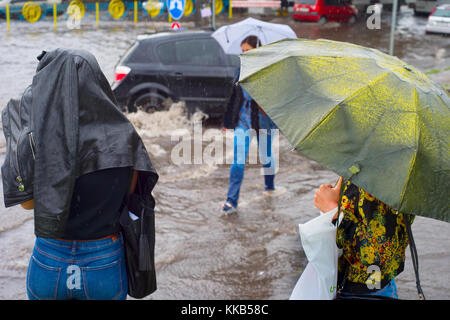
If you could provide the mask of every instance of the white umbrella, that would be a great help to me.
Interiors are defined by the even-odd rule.
[[[287,25],[264,22],[253,18],[249,18],[237,23],[221,27],[211,35],[219,42],[219,43],[227,54],[238,54],[242,53],[240,43],[248,36],[257,36],[260,40],[262,45],[263,45],[287,38],[297,38],[295,32]]]

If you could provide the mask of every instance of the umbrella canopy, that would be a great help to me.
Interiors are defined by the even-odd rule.
[[[325,166],[364,189],[394,209],[403,212],[430,217],[449,222],[449,204],[450,98],[442,88],[413,67],[395,57],[384,54],[376,50],[351,44],[326,40],[297,40],[283,40],[251,51],[241,56],[241,66],[240,83],[273,120],[297,151]]]
[[[248,36],[257,36],[260,40],[262,45],[263,45],[287,38],[297,38],[295,32],[287,25],[264,22],[253,18],[249,18],[231,25],[223,26],[213,33],[212,35],[219,43],[227,54],[235,54],[237,55],[241,53],[241,42]]]

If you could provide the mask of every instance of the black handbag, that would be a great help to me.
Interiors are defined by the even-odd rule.
[[[138,176],[137,187],[137,193],[132,194],[127,197],[122,208],[120,216],[120,223],[123,235],[128,284],[128,293],[131,297],[140,299],[145,297],[156,291],[157,287],[154,259],[155,237],[155,215],[154,213],[155,201],[150,192],[143,192],[141,181]],[[130,212],[134,215],[130,217]]]

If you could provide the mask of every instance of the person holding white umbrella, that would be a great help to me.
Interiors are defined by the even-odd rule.
[[[230,168],[230,174],[227,198],[224,204],[222,204],[222,211],[226,214],[231,214],[237,212],[237,208],[241,184],[243,180],[245,164],[248,153],[252,135],[255,131],[258,141],[258,147],[263,168],[265,185],[265,191],[269,193],[274,190],[275,165],[272,151],[273,129],[277,128],[271,119],[262,110],[246,91],[237,84],[240,72],[238,70],[234,80],[234,84],[224,117],[223,126],[224,129],[234,129],[234,153],[233,162]],[[248,36],[242,41],[241,45],[242,53],[261,46],[260,40],[255,36]]]
[[[222,205],[223,212],[227,214],[236,212],[237,208],[240,189],[244,174],[244,167],[248,152],[251,138],[249,134],[251,128],[256,131],[259,144],[259,151],[264,173],[265,191],[269,193],[275,189],[274,182],[275,165],[271,150],[272,140],[271,130],[276,128],[275,124],[259,107],[246,91],[237,84],[241,70],[237,70],[232,91],[224,118],[223,125],[224,129],[234,129],[234,156],[230,171],[230,176],[227,199]],[[248,18],[240,22],[222,27],[215,31],[212,35],[219,43],[227,54],[239,54],[282,39],[291,38],[297,38],[295,33],[288,25],[269,23],[252,18]],[[258,129],[266,129],[261,131]]]

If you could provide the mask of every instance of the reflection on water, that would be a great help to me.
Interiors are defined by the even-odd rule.
[[[314,189],[323,183],[333,183],[338,178],[335,174],[294,152],[285,138],[280,135],[279,158],[279,171],[275,180],[277,191],[269,196],[264,194],[264,187],[259,165],[249,165],[246,170],[237,215],[222,216],[219,208],[226,196],[230,166],[219,163],[177,166],[171,160],[171,152],[176,143],[170,137],[193,132],[193,119],[186,115],[181,105],[175,105],[170,110],[152,114],[132,114],[128,116],[143,138],[155,166],[160,174],[160,180],[154,191],[157,202],[156,213],[156,263],[158,275],[158,289],[150,299],[287,299],[306,263],[297,231],[298,224],[309,220],[318,214],[312,203]],[[14,23],[10,35],[0,31],[0,106],[4,106],[10,97],[20,94],[31,81],[37,63],[36,56],[43,50],[50,50],[59,47],[74,47],[90,50],[96,57],[107,78],[112,80],[114,67],[121,55],[139,34],[149,30],[149,25],[124,22],[120,26],[96,28],[89,26],[77,31],[59,30],[53,33],[51,22],[44,21],[36,24]],[[25,299],[25,279],[27,266],[34,240],[32,214],[16,207],[0,210],[0,299]],[[448,268],[449,262],[450,224],[418,217],[413,226],[420,259],[422,286],[428,298],[450,298]],[[423,35],[426,19],[413,17],[411,11],[405,10],[400,14],[395,51],[396,55],[422,70],[449,66],[450,47],[448,38]],[[320,27],[316,24],[295,22],[290,19],[276,18],[274,22],[288,22],[301,38],[325,38],[352,42],[388,51],[389,38],[389,16],[383,16],[381,30],[367,30],[363,21],[352,26],[333,22]],[[404,272],[398,279],[400,298],[416,299],[414,275],[409,254]],[[220,133],[220,125],[214,123],[208,127],[214,133]],[[0,153],[5,151],[3,134],[0,139]],[[4,22],[0,20],[0,30],[5,30]],[[223,157],[232,157],[229,149]]]

